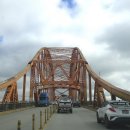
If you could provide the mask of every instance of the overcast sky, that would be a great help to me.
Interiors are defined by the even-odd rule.
[[[117,86],[125,89],[130,91],[130,29],[130,0],[0,0],[0,82],[14,75],[25,67],[35,54],[41,47],[79,47],[88,62],[96,73],[111,83]]]

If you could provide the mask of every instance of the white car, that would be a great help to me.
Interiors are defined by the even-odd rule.
[[[130,124],[130,107],[129,102],[120,100],[112,100],[110,101],[105,101],[100,108],[98,108],[96,113],[97,119],[97,123],[102,123],[100,122],[104,121],[106,127],[109,128],[115,123],[124,125],[125,124]]]

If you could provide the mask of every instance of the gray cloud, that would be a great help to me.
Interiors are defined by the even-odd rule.
[[[105,77],[106,77],[113,74],[114,73],[119,72],[121,73],[130,71],[129,69],[130,65],[129,61],[130,59],[130,58],[125,58],[123,59],[115,53],[114,55],[111,50],[111,54],[110,55],[110,53],[106,55],[102,56],[95,56],[90,58],[90,63],[93,67],[97,73],[98,75],[100,71],[100,74]],[[129,62],[126,62],[127,61]]]
[[[30,16],[28,19],[27,17],[25,21],[19,21],[18,19],[13,21],[13,24],[11,23],[4,24],[5,27],[2,27],[1,25],[2,31],[1,29],[2,33],[1,35],[3,35],[3,42],[18,42],[20,39],[20,41],[22,40],[26,40],[28,37],[28,39],[31,38],[41,36],[42,30],[41,31],[41,26],[39,25],[41,25],[40,21],[37,20]],[[5,19],[8,20],[8,19],[9,18]],[[0,23],[2,24],[1,21]]]
[[[0,58],[2,62],[0,62],[0,81],[2,81],[13,76],[23,69],[34,56],[40,48],[45,47],[50,47],[59,46],[59,43],[42,43],[30,41],[20,41],[17,43],[1,44],[0,49]]]
[[[7,45],[8,44],[1,45],[0,48],[0,58],[2,62],[0,62],[0,77],[1,79],[5,78],[5,79],[10,77],[16,74],[24,68],[33,57],[36,52],[42,47],[42,43],[41,45],[36,43],[22,42],[24,43],[20,42],[18,43],[20,44],[11,44],[11,43]]]
[[[105,30],[104,33],[105,34],[103,34],[96,39],[96,41],[98,44],[103,43],[108,44],[110,50],[114,51],[112,52],[117,51],[120,55],[124,56],[124,55],[129,57],[130,53],[129,49],[130,51],[130,23],[126,22],[127,23],[122,23],[113,25]]]
[[[0,43],[4,42],[3,41],[3,37],[4,36],[0,35]]]
[[[95,72],[99,75],[104,79],[116,86],[121,87],[123,87],[125,89],[130,90],[128,87],[130,85],[129,81],[130,75],[130,68],[129,70],[130,66],[130,58],[121,58],[117,53],[113,53],[113,51],[110,51],[110,53],[102,55],[103,56],[92,56],[88,57],[89,59],[89,63]]]
[[[115,0],[112,6],[111,6],[113,11],[118,11],[119,12],[123,11],[130,10],[130,0]]]
[[[102,1],[102,5],[104,8],[109,10],[113,12],[114,13],[118,13],[130,10],[130,1],[128,0],[113,0],[111,1]]]
[[[95,39],[95,43],[98,43],[99,51],[100,45],[102,49],[102,44],[107,44],[108,46],[107,50],[105,50],[109,52],[106,54],[104,54],[104,50],[100,55],[96,54],[100,51],[93,52],[90,57],[87,58],[88,62],[97,73],[97,75],[100,71],[101,78],[102,77],[113,83],[122,87],[129,86],[130,69],[129,71],[130,62],[129,64],[130,59],[129,56],[130,52],[129,50],[130,46],[129,41],[130,43],[130,36],[129,38],[130,30],[130,21],[113,25],[105,30],[103,34],[102,34],[96,38],[90,34],[93,29],[96,23],[98,27],[98,22],[94,21],[91,22],[86,25],[85,17],[90,14],[90,18],[92,13],[84,9],[83,11],[86,11],[82,15],[80,11],[79,13],[77,2],[73,0],[61,0],[62,8],[60,8],[61,14],[57,16],[59,9],[59,7],[57,12],[48,6],[45,10],[46,3],[43,7],[45,9],[41,11],[42,5],[39,10],[40,3],[37,5],[30,0],[26,1],[27,0],[19,0],[21,1],[14,0],[10,2],[10,0],[4,0],[0,2],[0,19],[0,36],[4,37],[0,43],[0,82],[14,75],[23,69],[33,57],[40,48],[42,47],[71,46],[80,46],[86,55],[89,51],[89,44],[86,45],[86,39],[89,39],[89,33],[93,40]],[[129,10],[130,4],[129,0],[116,0],[113,5],[109,5],[110,13],[114,14],[116,11],[119,12]],[[77,16],[75,20],[73,17],[59,17],[61,16],[68,14],[72,16]],[[19,91],[22,91],[21,86],[22,81],[19,81],[18,86],[19,84]],[[87,30],[86,26],[90,26],[90,32]],[[71,41],[69,42],[72,44],[65,44],[67,38],[67,42]],[[71,45],[75,42],[75,41],[80,43]],[[117,75],[113,78],[110,77],[116,74]],[[91,43],[93,41],[89,40],[87,41]],[[45,40],[48,42],[53,42],[51,43],[46,43]],[[59,2],[58,4],[53,6],[58,6]],[[74,34],[76,37],[72,37]],[[43,11],[45,13],[40,13]],[[62,14],[62,10],[63,11],[63,15]]]

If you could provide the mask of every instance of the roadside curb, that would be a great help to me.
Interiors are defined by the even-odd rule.
[[[23,108],[12,110],[11,110],[0,112],[0,117],[2,115],[11,114],[11,113],[23,111],[31,108],[34,108],[34,106],[32,107]]]

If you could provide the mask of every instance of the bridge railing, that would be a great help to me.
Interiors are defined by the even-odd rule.
[[[12,110],[23,108],[30,107],[34,106],[36,104],[33,102],[23,102],[25,103],[21,102],[15,103],[9,102],[11,103],[0,103],[0,112]]]

